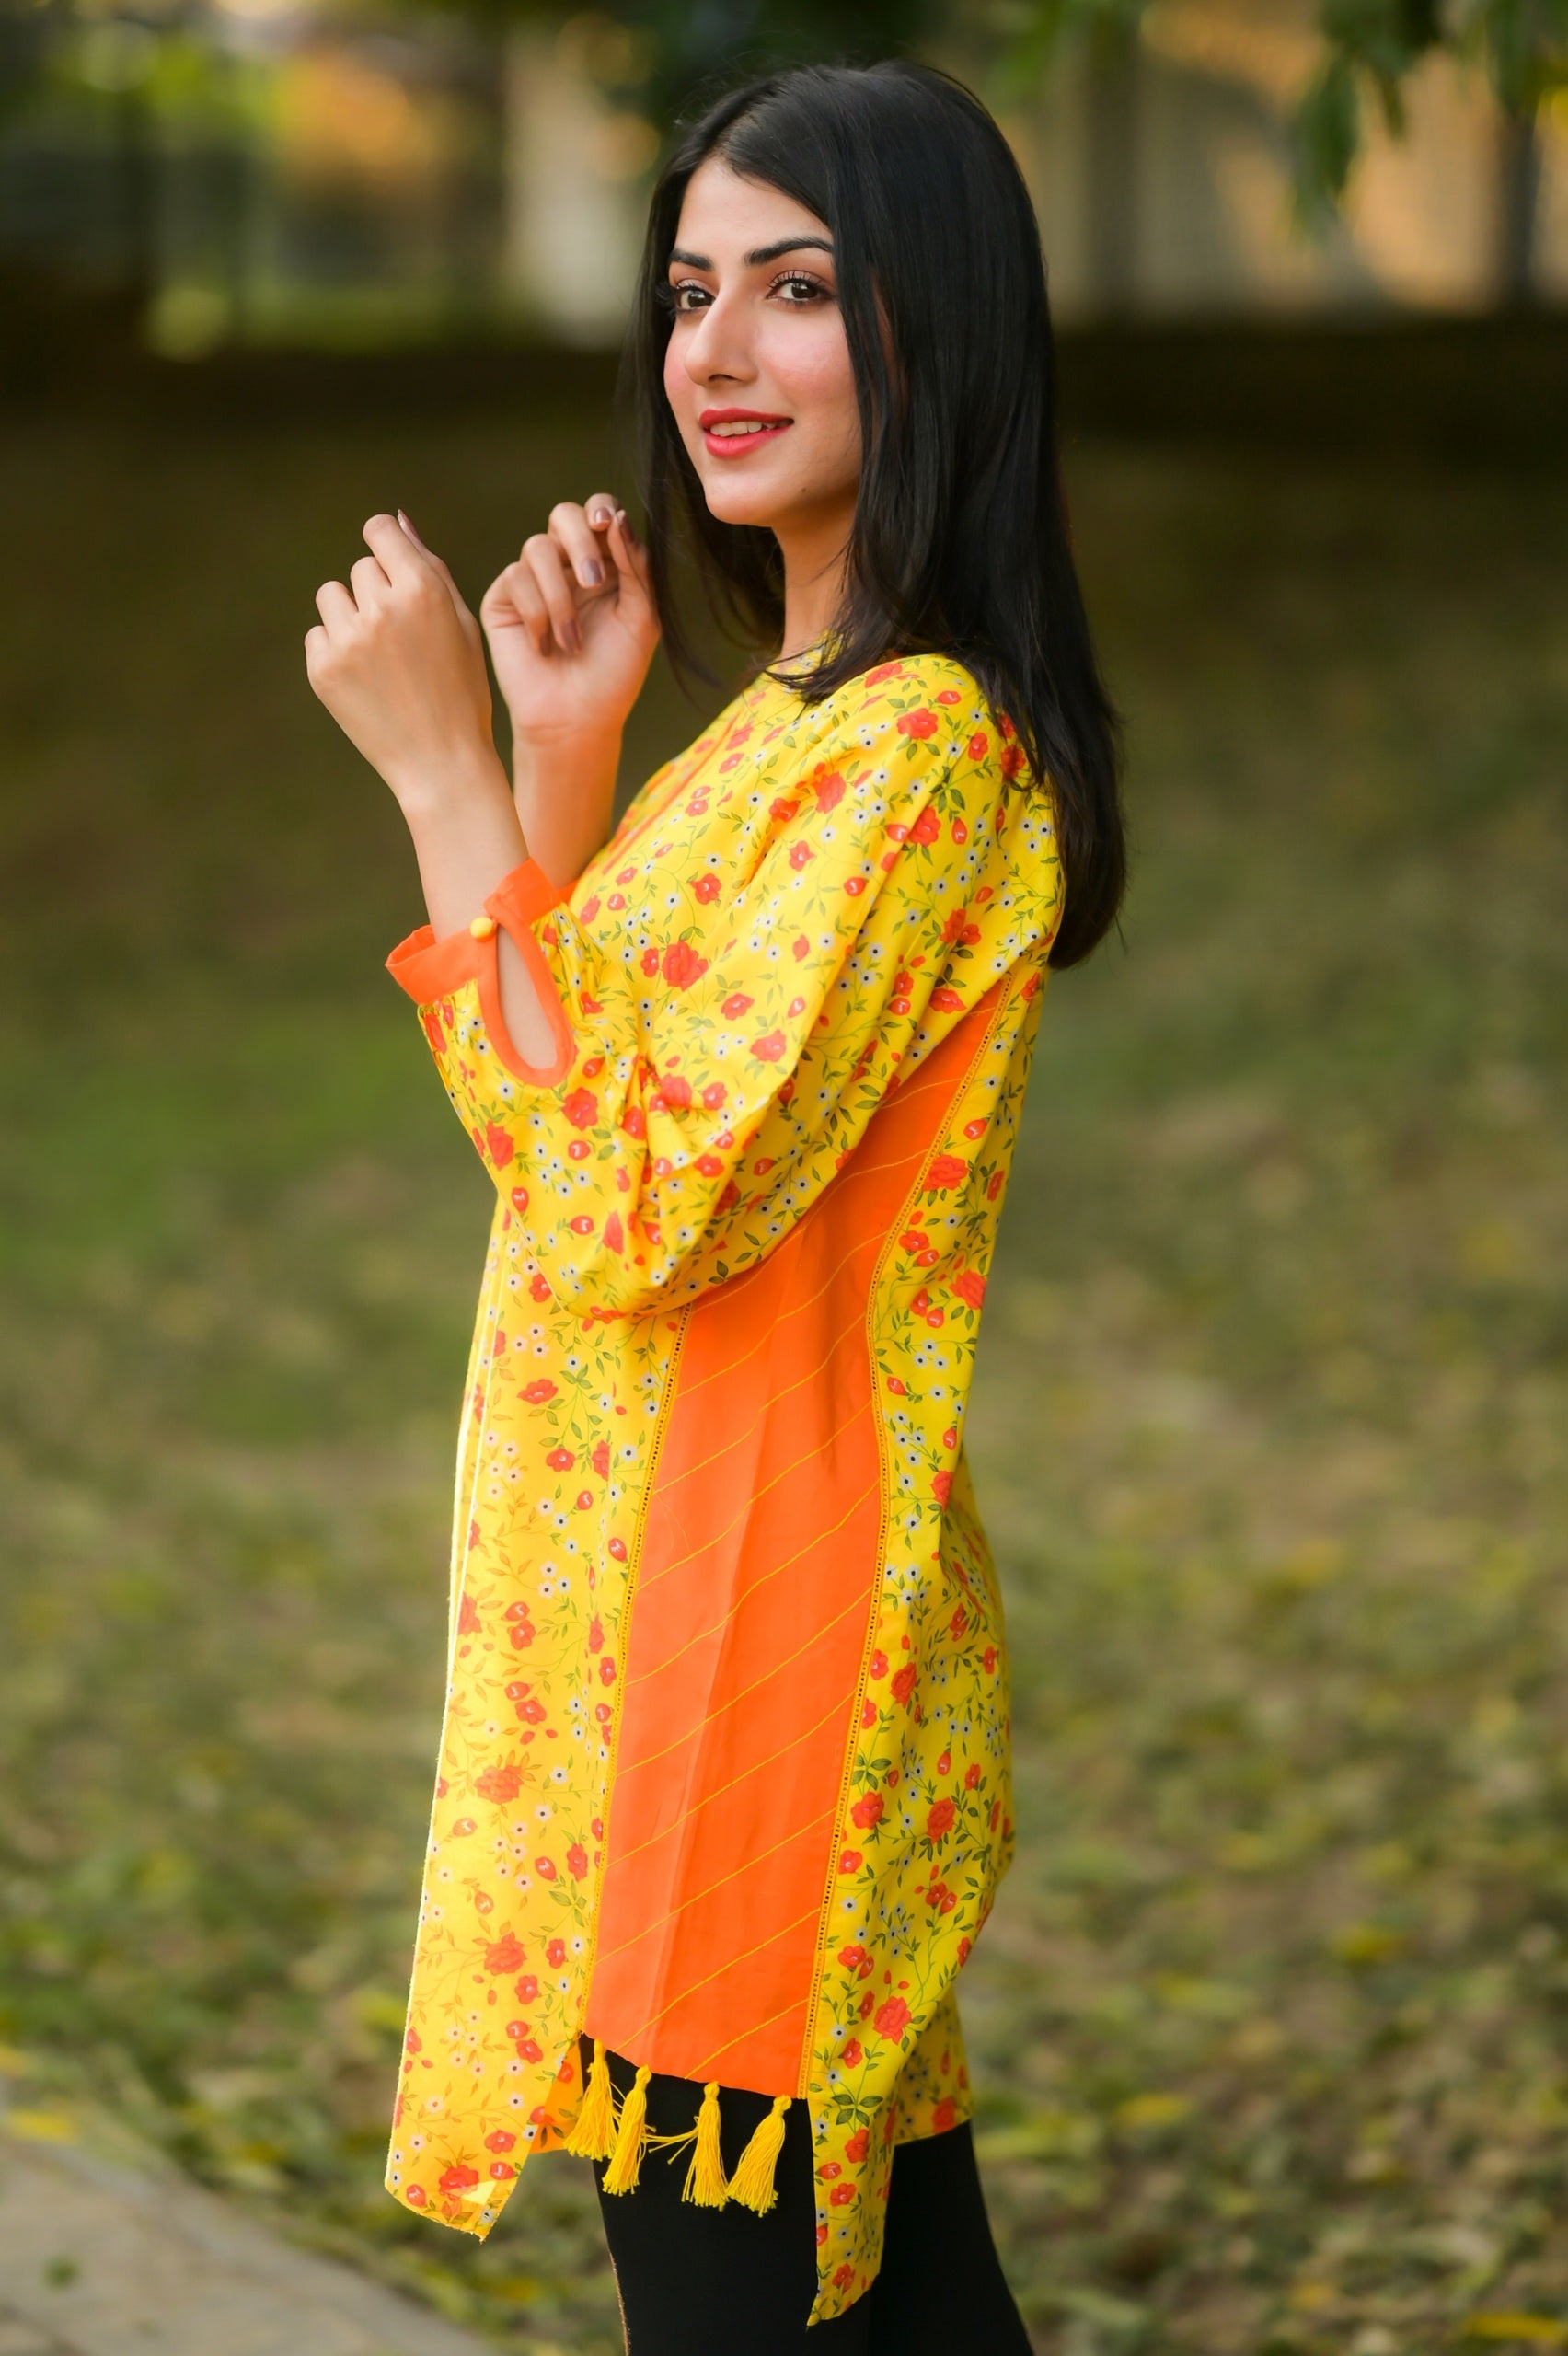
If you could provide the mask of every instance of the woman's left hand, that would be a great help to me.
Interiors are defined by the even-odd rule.
[[[360,752],[379,771],[403,806],[427,805],[499,767],[491,729],[491,700],[479,626],[459,594],[445,565],[428,549],[402,517],[379,514],[366,522],[363,536],[371,553],[352,566],[349,585],[329,581],[316,595],[320,620],[305,638],[307,673],[312,688]]]

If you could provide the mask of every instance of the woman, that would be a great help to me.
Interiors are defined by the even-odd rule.
[[[656,188],[632,346],[645,441],[648,548],[612,495],[561,505],[489,591],[481,618],[515,734],[513,785],[494,753],[480,630],[406,517],[375,517],[349,584],[324,587],[306,648],[312,686],[397,795],[413,834],[431,922],[391,957],[498,1194],[460,1451],[445,1721],[389,2181],[406,2204],[482,2236],[530,2155],[559,2144],[594,2158],[633,2356],[833,2348],[1001,2356],[1028,2345],[993,2252],[974,2164],[955,1984],[1009,1854],[1006,1671],[997,1588],[960,1442],[975,1330],[1047,968],[1086,956],[1115,916],[1123,869],[1112,731],[1075,581],[1056,480],[1044,275],[1028,196],[995,124],[957,84],[901,64],[784,73],[727,98],[685,137]],[[769,662],[693,746],[648,782],[610,833],[619,737],[663,625],[681,651],[671,591],[680,533]]]

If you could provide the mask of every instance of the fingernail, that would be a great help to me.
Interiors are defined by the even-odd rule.
[[[582,584],[586,587],[594,588],[603,584],[605,574],[603,564],[595,558],[582,559],[577,565],[577,575]]]
[[[627,511],[622,507],[617,511],[615,520],[628,542],[636,546],[637,536],[630,523]]]
[[[565,624],[558,633],[565,652],[574,655],[580,653],[582,644],[580,632],[574,621]]]
[[[596,508],[589,516],[590,525],[595,529],[606,529],[614,519],[612,511],[606,508]]]
[[[408,536],[423,549],[425,545],[421,535],[409,515],[400,508],[397,511],[398,522]]]

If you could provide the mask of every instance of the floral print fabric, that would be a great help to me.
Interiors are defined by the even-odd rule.
[[[800,2083],[813,2119],[819,2190],[817,2320],[842,2311],[875,2275],[893,2144],[966,2117],[969,2098],[952,1988],[1010,1852],[1005,1649],[994,1576],[963,1458],[962,1429],[975,1335],[1063,889],[1048,803],[959,664],[932,655],[886,664],[811,708],[780,681],[762,679],[642,791],[561,906],[530,865],[488,904],[556,1003],[559,1053],[547,1070],[522,1062],[500,1023],[493,936],[412,937],[389,962],[419,1009],[445,1085],[498,1192],[459,1444],[446,1707],[388,2185],[406,2204],[471,2232],[488,2232],[527,2156],[563,2139],[580,2099],[575,2050],[594,1969],[597,1889],[613,1812],[618,1708],[641,1536],[688,1310],[772,1252],[821,1199],[883,1104],[966,1022],[974,1041],[865,1307],[881,1438],[883,1536],[851,1724]]]

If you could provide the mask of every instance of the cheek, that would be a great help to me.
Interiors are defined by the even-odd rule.
[[[786,399],[799,425],[808,426],[815,438],[858,447],[859,428],[853,375],[842,323],[835,313],[817,320],[788,322],[788,330],[772,337],[762,359],[767,375]]]

